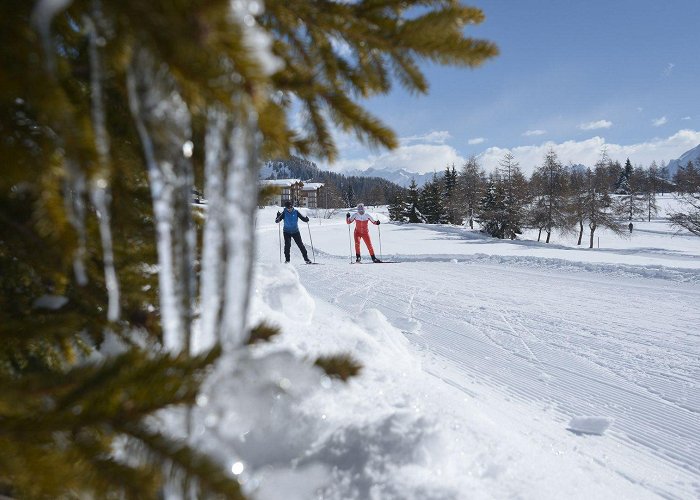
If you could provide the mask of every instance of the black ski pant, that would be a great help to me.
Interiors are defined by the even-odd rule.
[[[291,233],[283,232],[284,238],[284,250],[285,260],[288,261],[290,260],[290,256],[291,240],[293,239],[301,252],[303,257],[305,261],[309,261],[307,251],[303,243],[300,232]]]

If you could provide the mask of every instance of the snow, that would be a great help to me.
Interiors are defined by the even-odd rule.
[[[539,498],[697,498],[700,493],[700,344],[696,326],[700,321],[700,238],[677,234],[661,219],[637,223],[632,238],[616,239],[602,232],[601,250],[577,248],[571,238],[554,237],[555,244],[494,240],[462,227],[389,224],[385,209],[367,209],[384,223],[371,227],[373,244],[378,250],[380,229],[384,256],[401,264],[349,266],[350,251],[343,209],[332,219],[313,218],[301,234],[308,248],[312,234],[318,266],[305,266],[297,249],[292,245],[292,265],[280,264],[275,206],[258,210],[256,278],[249,323],[269,322],[283,331],[272,343],[255,347],[250,354],[227,353],[207,383],[199,409],[197,444],[219,458],[255,498],[379,498],[384,499]],[[348,352],[364,366],[360,374],[346,383],[329,378],[311,364],[317,356]]]
[[[578,416],[571,419],[568,428],[570,430],[577,433],[586,434],[603,435],[609,426],[613,423],[613,419],[599,416]]]

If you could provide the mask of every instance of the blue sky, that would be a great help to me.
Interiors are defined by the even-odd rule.
[[[475,70],[424,65],[431,87],[428,96],[413,96],[398,87],[389,95],[368,100],[367,107],[396,131],[403,145],[393,152],[369,151],[351,137],[339,137],[341,159],[329,168],[336,170],[375,168],[405,168],[416,172],[441,171],[452,161],[458,166],[471,155],[479,155],[487,170],[493,167],[508,149],[514,153],[524,171],[530,172],[552,146],[565,164],[570,161],[593,165],[604,144],[612,157],[622,160],[629,156],[634,164],[668,161],[700,143],[700,0],[587,0],[479,0],[466,3],[482,8],[487,18],[482,25],[467,28],[466,35],[495,41],[502,54]]]

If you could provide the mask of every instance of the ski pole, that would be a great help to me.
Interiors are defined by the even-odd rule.
[[[281,264],[282,262],[282,252],[281,233],[281,228],[278,221],[278,229],[279,249],[279,260]]]
[[[381,229],[379,224],[377,225],[378,231],[379,240],[380,252],[380,259],[383,260],[382,246],[381,235]]]
[[[348,224],[348,228],[349,246],[350,251],[349,256],[350,262],[352,265],[352,242],[350,234],[350,224]]]
[[[316,262],[315,259],[315,252],[313,244],[312,236],[311,235],[309,223],[307,221],[307,227],[309,234],[310,243],[311,243],[313,259],[314,263]]]

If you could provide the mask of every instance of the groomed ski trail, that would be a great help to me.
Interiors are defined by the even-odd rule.
[[[466,394],[487,395],[495,393],[556,415],[552,424],[565,429],[570,418],[580,415],[599,415],[613,419],[613,425],[592,449],[590,458],[653,493],[668,498],[695,498],[700,492],[700,334],[696,333],[700,318],[700,288],[696,281],[684,282],[646,277],[644,273],[609,274],[605,266],[588,270],[550,265],[528,268],[514,258],[512,266],[507,259],[468,259],[461,263],[444,255],[439,261],[409,257],[399,266],[347,266],[347,257],[327,255],[322,250],[317,253],[326,266],[298,266],[301,281],[314,298],[333,304],[353,314],[369,308],[377,309],[410,340],[426,371]]]
[[[695,287],[648,280],[628,299],[627,283],[602,275],[585,275],[586,285],[579,283],[581,276],[555,272],[523,273],[518,268],[427,262],[416,262],[392,267],[354,267],[329,265],[320,273],[300,272],[304,284],[316,298],[331,302],[352,313],[368,308],[377,308],[423,352],[424,362],[430,371],[450,380],[451,384],[466,388],[476,384],[489,385],[516,399],[556,410],[565,418],[580,415],[604,415],[615,420],[606,438],[635,450],[634,454],[622,454],[618,463],[630,461],[619,472],[643,484],[646,480],[629,471],[654,469],[655,457],[667,465],[666,475],[675,479],[668,484],[649,486],[659,495],[682,498],[695,493],[693,484],[700,474],[700,392],[697,385],[700,338],[689,329],[700,323],[700,314],[696,312],[700,291]],[[677,301],[686,302],[686,317],[672,318],[665,310],[677,311]],[[656,316],[650,321],[638,321],[648,315]],[[449,283],[450,293],[442,291]]]

